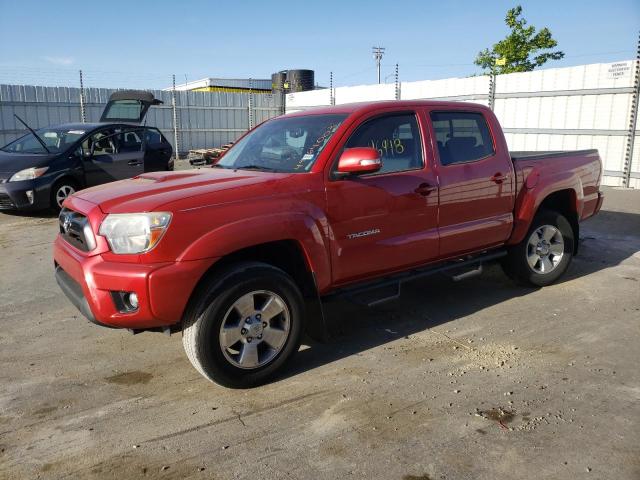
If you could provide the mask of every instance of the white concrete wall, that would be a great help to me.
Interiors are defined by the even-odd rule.
[[[503,127],[510,150],[564,150],[597,148],[603,160],[605,173],[603,184],[618,186],[622,184],[627,138],[635,75],[636,61],[630,61],[541,70],[497,76],[496,82],[494,110]],[[489,76],[474,77],[404,82],[400,86],[400,99],[435,99],[469,101],[488,105]],[[335,104],[364,101],[395,99],[395,84],[335,87]],[[286,107],[288,112],[301,110],[330,104],[330,91],[326,89],[287,95]],[[631,187],[640,189],[640,136],[635,144],[631,169]]]

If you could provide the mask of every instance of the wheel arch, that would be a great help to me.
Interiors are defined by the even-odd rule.
[[[579,222],[580,214],[579,209],[580,201],[577,192],[575,188],[566,188],[547,193],[539,202],[531,201],[536,199],[534,192],[529,198],[520,202],[518,207],[525,218],[516,219],[516,225],[511,238],[508,243],[512,245],[518,243],[523,240],[538,212],[542,210],[550,210],[558,212],[565,216],[571,225],[574,235],[574,252],[577,253],[579,242]]]
[[[294,282],[299,286],[307,307],[307,332],[314,338],[325,338],[325,328],[321,302],[319,296],[315,275],[307,255],[302,245],[296,239],[281,239],[238,249],[221,257],[210,266],[201,277],[194,288],[187,305],[186,311],[191,303],[196,300],[201,292],[206,288],[207,284],[231,268],[235,265],[251,262],[263,263],[280,269],[293,278]]]

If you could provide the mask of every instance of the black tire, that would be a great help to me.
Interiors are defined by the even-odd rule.
[[[69,194],[79,191],[79,187],[77,182],[71,178],[62,178],[54,183],[50,193],[50,207],[53,212],[57,213],[61,210],[61,206],[58,203],[58,196],[61,189],[69,188],[73,191]]]
[[[183,319],[183,345],[187,356],[196,370],[209,380],[226,387],[235,388],[250,388],[264,383],[271,379],[290,358],[298,351],[303,333],[304,303],[300,290],[289,275],[279,269],[267,264],[256,262],[244,262],[227,269],[215,275],[203,284],[190,303]],[[234,304],[242,297],[257,291],[267,291],[275,294],[286,304],[288,317],[288,334],[283,345],[275,356],[263,365],[249,369],[237,367],[228,357],[228,351],[222,346],[220,336],[223,322],[233,310]],[[247,339],[236,345],[244,347]],[[258,348],[260,342],[256,341],[254,347]]]
[[[511,247],[502,264],[503,268],[507,275],[521,284],[538,287],[546,286],[555,282],[565,273],[571,262],[575,248],[575,233],[569,221],[559,212],[547,210],[541,210],[536,214],[529,230],[523,240],[517,245]],[[529,263],[528,259],[530,254],[535,252],[528,246],[533,234],[546,226],[551,226],[556,228],[562,236],[564,250],[561,258],[555,266],[547,272],[540,272],[540,262],[533,267]]]

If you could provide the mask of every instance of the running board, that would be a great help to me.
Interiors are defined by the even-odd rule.
[[[471,278],[481,275],[483,271],[483,265],[479,264],[475,269],[469,270],[456,274],[451,274],[450,277],[454,282],[457,282]]]
[[[461,281],[481,274],[483,270],[482,264],[503,257],[508,254],[504,249],[456,261],[444,262],[422,268],[412,269],[395,275],[384,277],[380,279],[349,287],[339,289],[323,297],[323,301],[330,301],[336,299],[346,299],[358,304],[370,307],[399,298],[401,294],[402,283],[441,273],[447,274],[455,281]],[[469,270],[470,266],[476,266]]]

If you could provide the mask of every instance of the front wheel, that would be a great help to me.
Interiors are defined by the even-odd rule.
[[[573,257],[575,239],[573,230],[568,220],[560,213],[553,211],[543,210],[536,215],[527,234],[521,243],[512,247],[503,263],[503,268],[508,275],[521,283],[539,287],[549,285],[556,281],[567,269]]]
[[[221,385],[234,388],[244,388],[256,386],[269,380],[299,348],[303,326],[303,302],[301,293],[291,277],[281,270],[263,263],[251,262],[238,265],[212,278],[196,296],[185,315],[183,323],[183,344],[188,357],[194,367],[206,378]]]
[[[67,198],[78,190],[77,184],[72,180],[67,178],[63,178],[55,183],[51,190],[51,194],[50,205],[52,210],[57,213],[61,210],[64,202]]]

